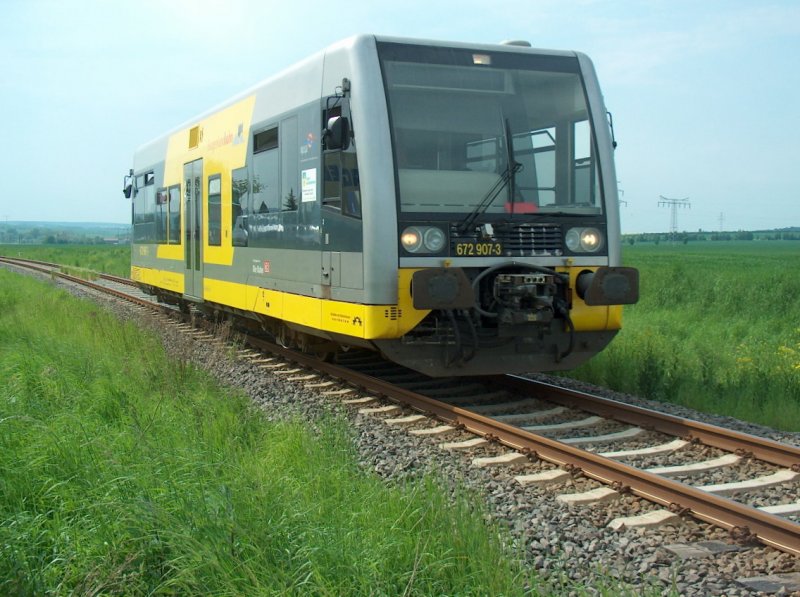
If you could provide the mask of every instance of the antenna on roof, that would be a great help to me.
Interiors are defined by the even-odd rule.
[[[517,46],[522,47],[532,47],[530,42],[523,40],[505,40],[501,42],[501,45]]]

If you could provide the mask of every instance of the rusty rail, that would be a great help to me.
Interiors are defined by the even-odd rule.
[[[495,376],[494,381],[506,388],[552,402],[644,428],[689,440],[695,439],[704,444],[727,451],[750,455],[760,460],[800,472],[800,448],[751,435],[679,417],[566,388],[517,376]]]

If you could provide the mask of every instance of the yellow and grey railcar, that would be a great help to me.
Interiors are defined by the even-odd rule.
[[[620,266],[619,215],[611,133],[591,60],[579,53],[539,50],[522,44],[478,45],[366,36],[341,41],[137,150],[124,192],[133,202],[132,278],[165,300],[214,312],[236,313],[258,323],[282,342],[321,352],[354,346],[373,348],[399,364],[433,375],[470,375],[564,369],[578,365],[603,349],[621,327],[621,305],[638,299],[637,271]]]

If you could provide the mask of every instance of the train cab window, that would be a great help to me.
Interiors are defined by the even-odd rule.
[[[136,189],[134,194],[133,211],[134,241],[139,242],[157,242],[157,234],[155,225],[156,213],[156,208],[155,177],[153,172],[136,176]]]
[[[166,188],[161,188],[156,191],[155,236],[155,242],[163,244],[167,243],[168,235],[168,217],[169,213],[168,194]]]
[[[355,140],[352,130],[352,126],[348,124],[346,128],[348,137],[347,142],[342,144],[344,148],[329,149],[325,144],[326,135],[323,130],[323,176],[324,180],[322,206],[328,209],[340,212],[344,215],[356,218],[361,218],[360,182]],[[344,117],[349,124],[351,120],[346,105],[339,105],[323,111],[323,123],[327,123],[335,119]]]
[[[208,184],[207,205],[208,209],[208,244],[211,246],[221,246],[221,175],[215,175],[208,178]]]
[[[529,172],[520,172],[518,176],[518,184],[522,186],[529,185],[534,194],[535,202],[541,206],[553,205],[556,201],[556,146],[557,132],[556,127],[548,127],[548,128],[532,131],[529,139],[525,139],[526,149],[521,150],[515,145],[515,153],[519,153],[522,159],[532,152],[534,168],[529,168]]]
[[[181,244],[181,207],[180,200],[181,196],[180,189],[180,185],[174,185],[168,189],[168,210],[169,214],[168,241],[169,244]]]
[[[599,186],[599,182],[592,184],[593,180],[596,176],[596,170],[592,156],[592,138],[589,120],[583,120],[573,123],[573,202],[579,205],[594,205],[596,201],[595,189]]]

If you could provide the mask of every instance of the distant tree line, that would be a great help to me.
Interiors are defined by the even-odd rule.
[[[0,225],[0,244],[47,244],[54,245],[77,244],[126,244],[130,242],[130,235],[129,226],[118,229],[109,229],[78,227],[67,228],[63,227],[35,226],[15,225]]]
[[[750,231],[712,232],[700,230],[696,232],[682,232],[674,234],[668,233],[652,233],[626,234],[622,235],[623,242],[632,245],[639,243],[678,243],[687,244],[691,242],[722,241],[793,241],[800,240],[800,230],[777,231]]]

